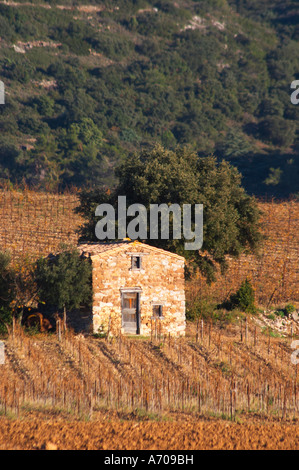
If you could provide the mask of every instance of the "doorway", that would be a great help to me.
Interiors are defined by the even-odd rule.
[[[140,292],[134,291],[129,291],[125,292],[122,292],[121,304],[122,306],[122,326],[125,333],[134,334],[140,334]]]

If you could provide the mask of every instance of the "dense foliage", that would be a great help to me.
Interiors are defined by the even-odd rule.
[[[90,305],[92,297],[91,286],[91,264],[86,260],[80,257],[76,249],[64,251],[54,257],[38,259],[34,277],[38,287],[39,301],[45,303],[47,307],[56,307],[57,311],[63,309],[70,310],[78,308],[82,305]]]
[[[241,284],[239,288],[236,293],[232,294],[228,302],[230,310],[231,309],[237,308],[243,311],[249,313],[255,313],[257,309],[255,305],[255,295],[254,290],[248,278],[244,280]]]
[[[203,243],[199,251],[195,248],[186,251],[185,243],[188,239],[182,229],[183,223],[181,219],[180,237],[172,236],[173,218],[169,217],[170,235],[166,240],[161,237],[161,225],[159,221],[158,239],[153,239],[150,232],[151,227],[149,215],[147,217],[147,225],[146,242],[183,255],[187,260],[187,266],[191,272],[198,267],[209,279],[213,279],[215,270],[219,265],[223,270],[226,266],[226,255],[237,256],[247,250],[256,250],[261,240],[259,221],[260,213],[254,198],[248,196],[241,184],[241,179],[237,170],[225,161],[218,163],[215,157],[199,158],[195,152],[182,147],[171,151],[159,146],[152,150],[128,157],[117,169],[119,184],[114,191],[91,190],[81,192],[78,211],[88,222],[81,228],[81,237],[85,240],[97,240],[95,232],[96,222],[101,219],[94,214],[98,204],[109,203],[115,208],[117,222],[119,216],[118,207],[118,196],[126,196],[127,207],[135,203],[144,205],[148,214],[151,204],[178,204],[181,208],[181,217],[183,218],[183,204],[189,204],[194,210],[195,204],[203,204]],[[199,238],[199,230],[194,228],[194,213],[192,219],[192,229],[195,233],[195,237]],[[138,216],[138,212],[131,217],[127,216],[127,225]],[[136,230],[139,239],[143,240],[140,227]]]
[[[166,0],[89,1],[90,9],[78,9],[87,2],[66,0],[64,9],[58,8],[56,1],[46,2],[51,8],[25,4],[18,7],[0,4],[0,78],[6,85],[6,104],[0,107],[0,178],[15,183],[24,182],[46,188],[108,184],[114,184],[113,167],[131,152],[148,149],[157,142],[172,150],[178,144],[187,144],[202,156],[214,152],[217,157],[227,159],[241,171],[246,189],[251,193],[284,196],[299,193],[298,172],[299,164],[297,123],[299,107],[290,103],[290,83],[298,77],[299,59],[297,52],[298,27],[298,8],[295,1],[219,0],[197,0],[171,2]]]

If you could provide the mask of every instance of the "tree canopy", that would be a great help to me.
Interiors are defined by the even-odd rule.
[[[171,151],[157,145],[153,150],[131,155],[125,159],[117,169],[118,185],[112,190],[84,190],[80,195],[80,204],[77,210],[86,220],[81,230],[81,240],[91,240],[96,241],[95,230],[96,221],[100,219],[95,216],[95,210],[98,205],[105,203],[111,204],[115,209],[117,220],[118,196],[126,196],[127,207],[133,203],[142,204],[148,211],[151,204],[178,204],[182,208],[184,204],[203,204],[203,244],[200,250],[184,250],[185,238],[177,239],[149,239],[149,226],[147,231],[148,237],[144,242],[184,255],[187,261],[187,265],[190,270],[199,268],[211,281],[218,266],[225,270],[226,264],[226,255],[237,256],[246,251],[256,251],[261,241],[259,222],[260,213],[255,199],[247,194],[241,184],[241,176],[237,170],[226,161],[218,162],[214,156],[199,158],[196,153],[189,149],[179,147]]]
[[[59,309],[71,310],[80,307],[80,305],[89,305],[92,299],[91,282],[91,266],[88,260],[81,258],[76,248],[75,249],[65,250],[55,256],[46,258],[40,258],[37,263],[34,275],[38,287],[39,297],[39,301],[43,302],[49,306],[53,306]]]

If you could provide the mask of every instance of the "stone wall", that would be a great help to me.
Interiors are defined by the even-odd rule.
[[[151,335],[154,322],[152,318],[153,314],[153,303],[163,304],[163,319],[159,320],[162,334],[184,335],[185,329],[185,301],[184,258],[137,242],[106,251],[98,255],[91,256],[93,268],[93,291],[94,295],[93,306],[93,320],[94,332],[98,332],[102,328],[105,332],[109,329],[111,333],[116,335],[122,331],[121,290],[131,288],[140,288],[140,335]],[[131,269],[131,253],[142,253],[142,267],[139,271]]]

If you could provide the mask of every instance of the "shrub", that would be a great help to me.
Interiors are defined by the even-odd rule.
[[[218,309],[213,313],[212,317],[212,321],[220,326],[220,328],[225,328],[226,325],[233,324],[237,322],[241,319],[242,319],[244,314],[238,309],[234,309],[228,312],[227,310],[219,309]]]
[[[255,298],[254,290],[249,280],[247,279],[243,281],[240,287],[236,293],[231,295],[229,303],[231,309],[237,308],[247,313],[256,313]]]
[[[282,318],[287,317],[293,313],[296,309],[292,304],[287,304],[284,308],[280,308],[280,309],[275,311],[275,315],[277,316],[284,317]]]
[[[284,312],[285,310],[285,313],[287,316],[294,312],[296,310],[295,306],[291,304],[287,304],[285,307]]]
[[[259,127],[261,138],[268,142],[282,147],[286,147],[292,145],[294,141],[295,137],[295,124],[293,121],[287,120],[282,117],[278,116],[268,116],[259,123]]]
[[[282,319],[285,315],[284,311],[282,310],[277,310],[276,312],[275,310],[275,315],[278,316],[282,317]]]
[[[187,313],[186,315],[188,320],[193,321],[197,320],[198,318],[209,319],[207,318],[212,318],[214,310],[214,305],[208,300],[203,298],[197,297],[191,302],[187,302]]]
[[[12,323],[12,312],[7,309],[3,307],[0,307],[0,336],[3,336],[7,334],[8,330],[7,331],[7,326],[10,327]]]
[[[46,258],[41,258],[38,260],[34,275],[36,283],[39,287],[39,301],[46,304],[46,306],[54,306],[58,309],[70,310],[78,308],[82,305],[90,305],[92,297],[91,284],[91,265],[89,261],[81,257],[76,249],[66,249],[57,255]]]
[[[272,313],[268,315],[267,318],[273,321],[275,321],[276,317],[275,318],[275,314]]]

